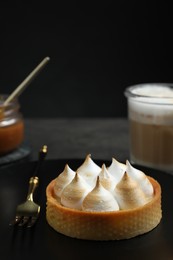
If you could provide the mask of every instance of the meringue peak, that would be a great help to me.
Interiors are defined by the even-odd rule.
[[[90,154],[88,154],[85,159],[83,163],[77,170],[78,174],[83,177],[92,188],[93,188],[95,184],[96,178],[101,170],[101,169],[92,159]]]
[[[121,180],[116,186],[117,189],[122,189],[127,190],[132,189],[137,187],[137,183],[130,177],[126,171],[125,172]]]
[[[94,175],[98,175],[99,171],[100,173],[101,168],[92,160],[91,155],[92,154],[88,154],[85,159],[83,163],[77,170],[78,171],[80,175],[89,175],[87,176]]]
[[[102,167],[102,169],[100,173],[99,174],[100,181],[104,188],[105,188],[110,191],[113,191],[115,187],[116,182],[115,178],[111,175],[107,169],[105,164],[103,164]]]
[[[54,193],[57,198],[60,197],[63,190],[67,185],[71,182],[75,175],[75,172],[70,168],[68,164],[66,164],[64,168],[63,172],[60,173],[57,177],[55,181],[54,189]]]
[[[148,201],[148,200],[142,190],[139,186],[137,182],[132,178],[130,176],[127,172],[125,172],[120,182],[116,185],[115,190],[115,194],[114,192],[115,197],[117,200],[120,207],[120,209],[130,209],[138,207],[143,205],[147,203]]]
[[[117,202],[111,193],[102,186],[99,176],[97,178],[96,184],[93,190],[87,194],[88,195],[84,198],[82,206],[82,210],[87,211],[99,211],[97,212],[106,211],[114,211],[119,210],[119,207]]]
[[[91,189],[91,188],[86,182],[83,178],[84,177],[80,176],[76,171],[75,177],[73,179],[64,189],[61,196],[61,204],[67,207],[72,208],[81,209],[82,202],[84,198],[88,193]]]
[[[126,164],[127,168],[126,170],[131,177],[138,182],[139,185],[145,194],[145,195],[149,197],[153,196],[153,191],[154,193],[153,187],[148,178],[143,172],[133,167],[128,160],[126,160]]]
[[[117,184],[120,181],[126,169],[126,165],[117,161],[115,158],[112,158],[112,161],[109,167],[107,168],[110,174],[115,178]]]

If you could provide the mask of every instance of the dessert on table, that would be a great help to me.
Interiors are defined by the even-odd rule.
[[[82,164],[75,170],[70,168],[68,163],[64,166],[64,170],[54,179],[48,185],[46,191],[47,202],[46,217],[48,224],[56,231],[62,234],[79,239],[98,240],[115,240],[128,239],[148,232],[155,228],[160,222],[162,217],[161,200],[161,189],[160,184],[156,180],[133,166],[126,159],[126,165],[113,158],[111,163],[107,167],[104,163],[101,167],[93,161],[89,153]]]

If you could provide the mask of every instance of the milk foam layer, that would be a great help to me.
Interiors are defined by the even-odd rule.
[[[147,85],[142,85],[142,87],[138,86],[135,87],[130,90],[132,97],[129,93],[128,99],[129,111],[129,118],[133,119],[137,121],[145,123],[164,124],[173,124],[173,89],[169,87],[160,85],[154,85],[145,84]],[[135,95],[137,96],[132,96]]]
[[[131,92],[134,94],[140,95],[142,96],[157,97],[162,99],[163,98],[173,98],[173,89],[169,87],[155,84],[149,85],[151,84],[145,84],[145,86],[143,85],[142,87],[138,86],[134,87]]]
[[[63,206],[75,209],[86,211],[114,211],[124,209],[131,209],[143,205],[147,203],[152,199],[154,192],[152,186],[147,177],[144,173],[138,170],[130,165],[129,161],[126,161],[126,164],[120,163],[113,158],[111,163],[108,168],[104,163],[101,168],[95,164],[91,158],[91,155],[87,155],[86,159],[82,165],[82,175],[80,175],[79,167],[75,172],[77,172],[69,184],[69,172],[71,177],[74,173],[70,168],[66,166],[64,171],[60,174],[61,178],[56,178],[54,189],[54,193],[56,198]],[[86,163],[89,157],[89,164],[93,166],[94,165],[92,174],[91,168]],[[118,174],[118,180],[113,176],[116,176],[116,170]],[[94,170],[100,168],[100,173]],[[93,187],[93,182],[94,178],[96,180]],[[137,194],[135,197],[134,186]],[[89,172],[89,176],[87,173],[87,168]],[[87,178],[84,177],[86,173]],[[60,185],[57,183],[60,181]],[[58,186],[58,192],[56,191]],[[111,174],[109,171],[110,168]],[[115,169],[115,172],[112,170]],[[90,180],[91,177],[92,183]]]

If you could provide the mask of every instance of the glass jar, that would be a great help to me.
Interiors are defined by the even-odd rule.
[[[19,147],[22,142],[24,138],[24,123],[22,114],[20,112],[20,106],[17,98],[12,101],[6,106],[3,105],[4,101],[7,99],[7,95],[0,95],[0,155],[3,155],[8,153],[11,152]]]
[[[125,91],[125,96],[127,97],[128,105],[129,131],[130,158],[133,163],[150,167],[166,171],[173,172],[173,84],[163,83],[146,83],[144,84],[140,84],[128,87]]]

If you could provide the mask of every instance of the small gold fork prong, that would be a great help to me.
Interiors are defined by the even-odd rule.
[[[37,221],[37,217],[32,217],[29,221],[27,225],[28,228],[32,227],[35,223]]]
[[[14,220],[11,221],[9,225],[12,226],[17,224],[21,221],[22,217],[23,216],[16,216]]]
[[[19,221],[18,226],[22,227],[23,226],[28,223],[29,219],[29,216],[24,216],[23,218],[22,216],[20,223]]]

